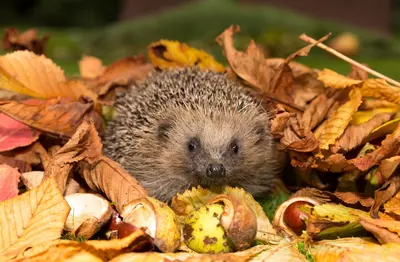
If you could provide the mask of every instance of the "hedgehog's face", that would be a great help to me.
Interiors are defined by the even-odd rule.
[[[210,116],[206,114],[187,114],[183,113],[174,121],[170,121],[168,125],[161,125],[159,131],[162,147],[161,158],[168,168],[167,172],[175,174],[183,174],[191,183],[206,186],[217,184],[235,185],[239,186],[249,181],[251,177],[258,175],[249,172],[256,172],[265,167],[264,172],[268,170],[268,160],[275,157],[270,155],[276,150],[268,130],[268,120],[266,115],[242,114],[226,114],[219,116]]]

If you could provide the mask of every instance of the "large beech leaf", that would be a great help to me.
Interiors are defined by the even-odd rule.
[[[6,258],[10,259],[15,257],[21,252],[35,245],[43,244],[55,239],[60,238],[66,218],[71,208],[64,199],[54,179],[50,179],[43,182],[37,187],[17,197],[4,201],[0,203],[0,258]]]

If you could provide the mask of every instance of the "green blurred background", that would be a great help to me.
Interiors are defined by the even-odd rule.
[[[176,3],[180,1],[164,1],[163,6],[167,2],[171,2],[170,6],[165,7],[160,10],[143,10],[143,2],[136,1],[141,9],[135,9],[135,0],[128,6],[127,1],[97,0],[17,0],[13,1],[0,1],[0,23],[3,28],[12,26],[22,30],[29,28],[37,28],[40,34],[49,33],[50,37],[45,53],[71,75],[78,73],[78,61],[83,54],[92,55],[102,58],[107,64],[120,57],[145,53],[147,45],[160,39],[178,40],[205,50],[216,57],[221,63],[226,63],[220,47],[215,43],[215,37],[231,24],[241,25],[241,32],[236,38],[236,48],[245,48],[249,40],[253,39],[267,50],[270,56],[284,57],[306,44],[297,38],[302,32],[317,39],[329,32],[336,36],[344,32],[353,32],[360,40],[360,50],[353,58],[399,81],[400,55],[400,1],[392,1],[390,8],[390,30],[371,30],[367,27],[358,27],[353,24],[319,18],[265,4],[256,5],[237,0],[209,0],[187,1],[181,5]],[[319,49],[315,48],[308,57],[297,60],[313,67],[320,68],[328,67],[343,73],[349,72],[351,66]],[[353,15],[362,15],[362,9]],[[381,19],[378,17],[369,17],[369,19]],[[130,7],[134,12],[127,12]],[[324,1],[320,1],[320,5],[324,5]]]

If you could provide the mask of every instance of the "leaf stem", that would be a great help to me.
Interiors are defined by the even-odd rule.
[[[400,87],[400,82],[399,82],[388,77],[365,66],[350,58],[331,48],[321,43],[319,43],[315,45],[326,51],[347,62],[379,78],[383,79],[389,83],[398,86],[396,87]],[[300,39],[308,43],[314,44],[318,41],[310,37],[303,33],[303,34],[299,36]]]

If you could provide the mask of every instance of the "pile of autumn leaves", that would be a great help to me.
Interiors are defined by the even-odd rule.
[[[305,56],[315,44],[305,47],[287,58],[267,58],[252,40],[244,52],[235,49],[233,38],[240,28],[230,26],[216,40],[222,47],[229,66],[225,68],[206,53],[178,42],[164,40],[148,45],[149,64],[143,56],[121,59],[106,67],[95,57],[86,56],[79,62],[81,77],[69,80],[62,70],[42,54],[47,38],[38,40],[35,30],[20,34],[16,29],[8,29],[3,39],[4,47],[22,51],[13,52],[0,57],[0,85],[3,89],[0,102],[0,157],[1,161],[0,170],[0,259],[21,261],[27,259],[40,261],[82,257],[89,261],[127,261],[149,259],[156,260],[169,259],[186,260],[223,259],[281,261],[332,260],[351,261],[355,259],[375,258],[386,259],[381,255],[400,256],[396,242],[400,244],[400,180],[396,169],[400,161],[400,105],[400,87],[391,86],[381,79],[369,79],[367,73],[354,67],[348,76],[340,75],[328,69],[314,70],[291,60],[298,56]],[[70,208],[63,196],[70,194],[90,190],[101,194],[115,203],[116,210],[121,212],[126,204],[147,196],[146,191],[123,169],[116,163],[102,155],[101,137],[106,120],[113,117],[112,105],[117,93],[125,91],[132,83],[144,80],[155,67],[166,70],[171,67],[195,66],[220,72],[227,71],[229,76],[256,90],[261,96],[277,103],[276,116],[271,122],[271,132],[280,142],[280,147],[288,151],[291,164],[302,181],[313,188],[303,188],[277,210],[272,227],[265,215],[257,214],[264,224],[264,243],[244,251],[229,254],[207,255],[188,253],[130,253],[137,251],[150,251],[155,245],[143,229],[135,229],[128,237],[111,240],[91,240],[81,243],[60,239]],[[329,177],[339,177],[338,182],[331,184],[324,183]],[[289,242],[282,240],[282,235],[294,240]],[[196,197],[203,198],[197,191],[193,191]],[[323,191],[327,186],[335,192]],[[361,238],[344,238],[358,235]],[[80,179],[75,179],[72,174],[78,175]]]

